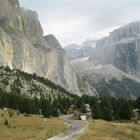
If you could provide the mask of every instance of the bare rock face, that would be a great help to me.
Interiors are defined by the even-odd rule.
[[[76,73],[78,82],[79,90],[84,94],[99,96],[111,96],[117,98],[127,98],[136,99],[140,94],[139,88],[140,80],[139,81],[140,75],[140,22],[134,22],[111,32],[109,36],[97,41],[96,47],[89,53],[89,59],[81,58],[75,59],[71,61],[71,63]]]
[[[77,94],[79,93],[77,85],[77,83],[75,75],[68,60],[64,50],[62,49],[60,44],[59,43],[54,37],[50,36],[49,36],[45,40],[43,36],[43,31],[41,26],[36,12],[30,10],[26,10],[22,8],[20,8],[18,0],[0,0],[0,65],[2,66],[6,66],[6,65],[10,66],[11,69],[16,68],[24,71],[28,73],[35,73],[40,76],[42,76],[48,78],[52,81],[68,90]]]
[[[116,98],[120,98],[137,99],[140,95],[140,80],[120,70],[114,66],[112,65],[100,65],[102,64],[97,65],[91,64],[88,60],[84,61],[76,61],[76,59],[74,63],[73,61],[72,64],[77,74],[77,78],[79,89],[82,94],[86,94],[92,96],[110,96]]]
[[[110,36],[104,38],[98,41],[97,44],[96,48],[95,48],[90,57],[90,61],[91,61],[97,64],[104,64],[102,65],[108,64],[112,64],[121,70],[127,73],[140,78],[140,22],[134,22],[118,29],[110,33]]]
[[[79,95],[80,95],[77,84],[76,74],[74,73],[68,58],[65,52],[65,50],[63,50],[60,44],[56,38],[52,35],[48,35],[44,37],[49,48],[47,54],[47,58],[44,64],[48,66],[48,68],[44,72],[46,77],[50,79],[52,79],[53,82],[57,81],[57,84],[61,85],[70,91],[77,93]]]

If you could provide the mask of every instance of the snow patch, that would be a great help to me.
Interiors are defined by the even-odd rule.
[[[95,65],[94,69],[99,70],[103,68],[103,65],[100,64],[96,66]]]

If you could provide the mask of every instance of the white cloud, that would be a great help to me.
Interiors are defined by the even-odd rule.
[[[105,35],[114,28],[128,23],[140,19],[140,7],[139,9],[140,4],[140,0],[27,0],[29,1],[21,0],[21,5],[25,7],[25,8],[29,8],[37,11],[39,15],[39,18],[43,27],[45,35],[46,34],[54,34],[59,40],[62,45],[64,45],[75,42],[77,43],[81,43],[83,41],[87,38],[92,37],[97,38],[101,37]]]

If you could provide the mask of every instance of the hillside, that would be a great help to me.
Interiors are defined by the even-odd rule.
[[[135,99],[139,97],[140,95],[140,80],[131,75],[127,74],[116,67],[112,65],[104,65],[98,64],[100,65],[96,65],[93,63],[89,62],[89,60],[87,59],[77,59],[79,60],[74,60],[71,62],[75,71],[77,74],[77,78],[79,89],[81,93],[86,94],[90,96],[111,96],[117,98],[128,98]]]
[[[40,77],[35,74],[29,74],[24,72],[17,69],[15,69],[11,70],[8,66],[6,67],[0,67],[0,88],[2,91],[9,92],[16,92],[19,94],[23,95],[28,96],[31,98],[36,97],[40,99],[41,97],[45,98],[49,98],[50,96],[53,100],[53,98],[57,98],[58,96],[67,97],[72,97],[73,95],[60,86],[53,83],[49,80],[42,77]]]

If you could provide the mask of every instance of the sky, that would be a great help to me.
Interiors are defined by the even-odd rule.
[[[140,20],[140,0],[20,0],[20,3],[22,7],[36,11],[37,11],[39,19],[43,28],[44,34],[44,35],[51,34],[55,35],[60,42],[62,46],[65,46],[74,43],[80,44],[87,39],[98,39],[103,37],[109,34],[112,30],[129,23],[135,21]]]

